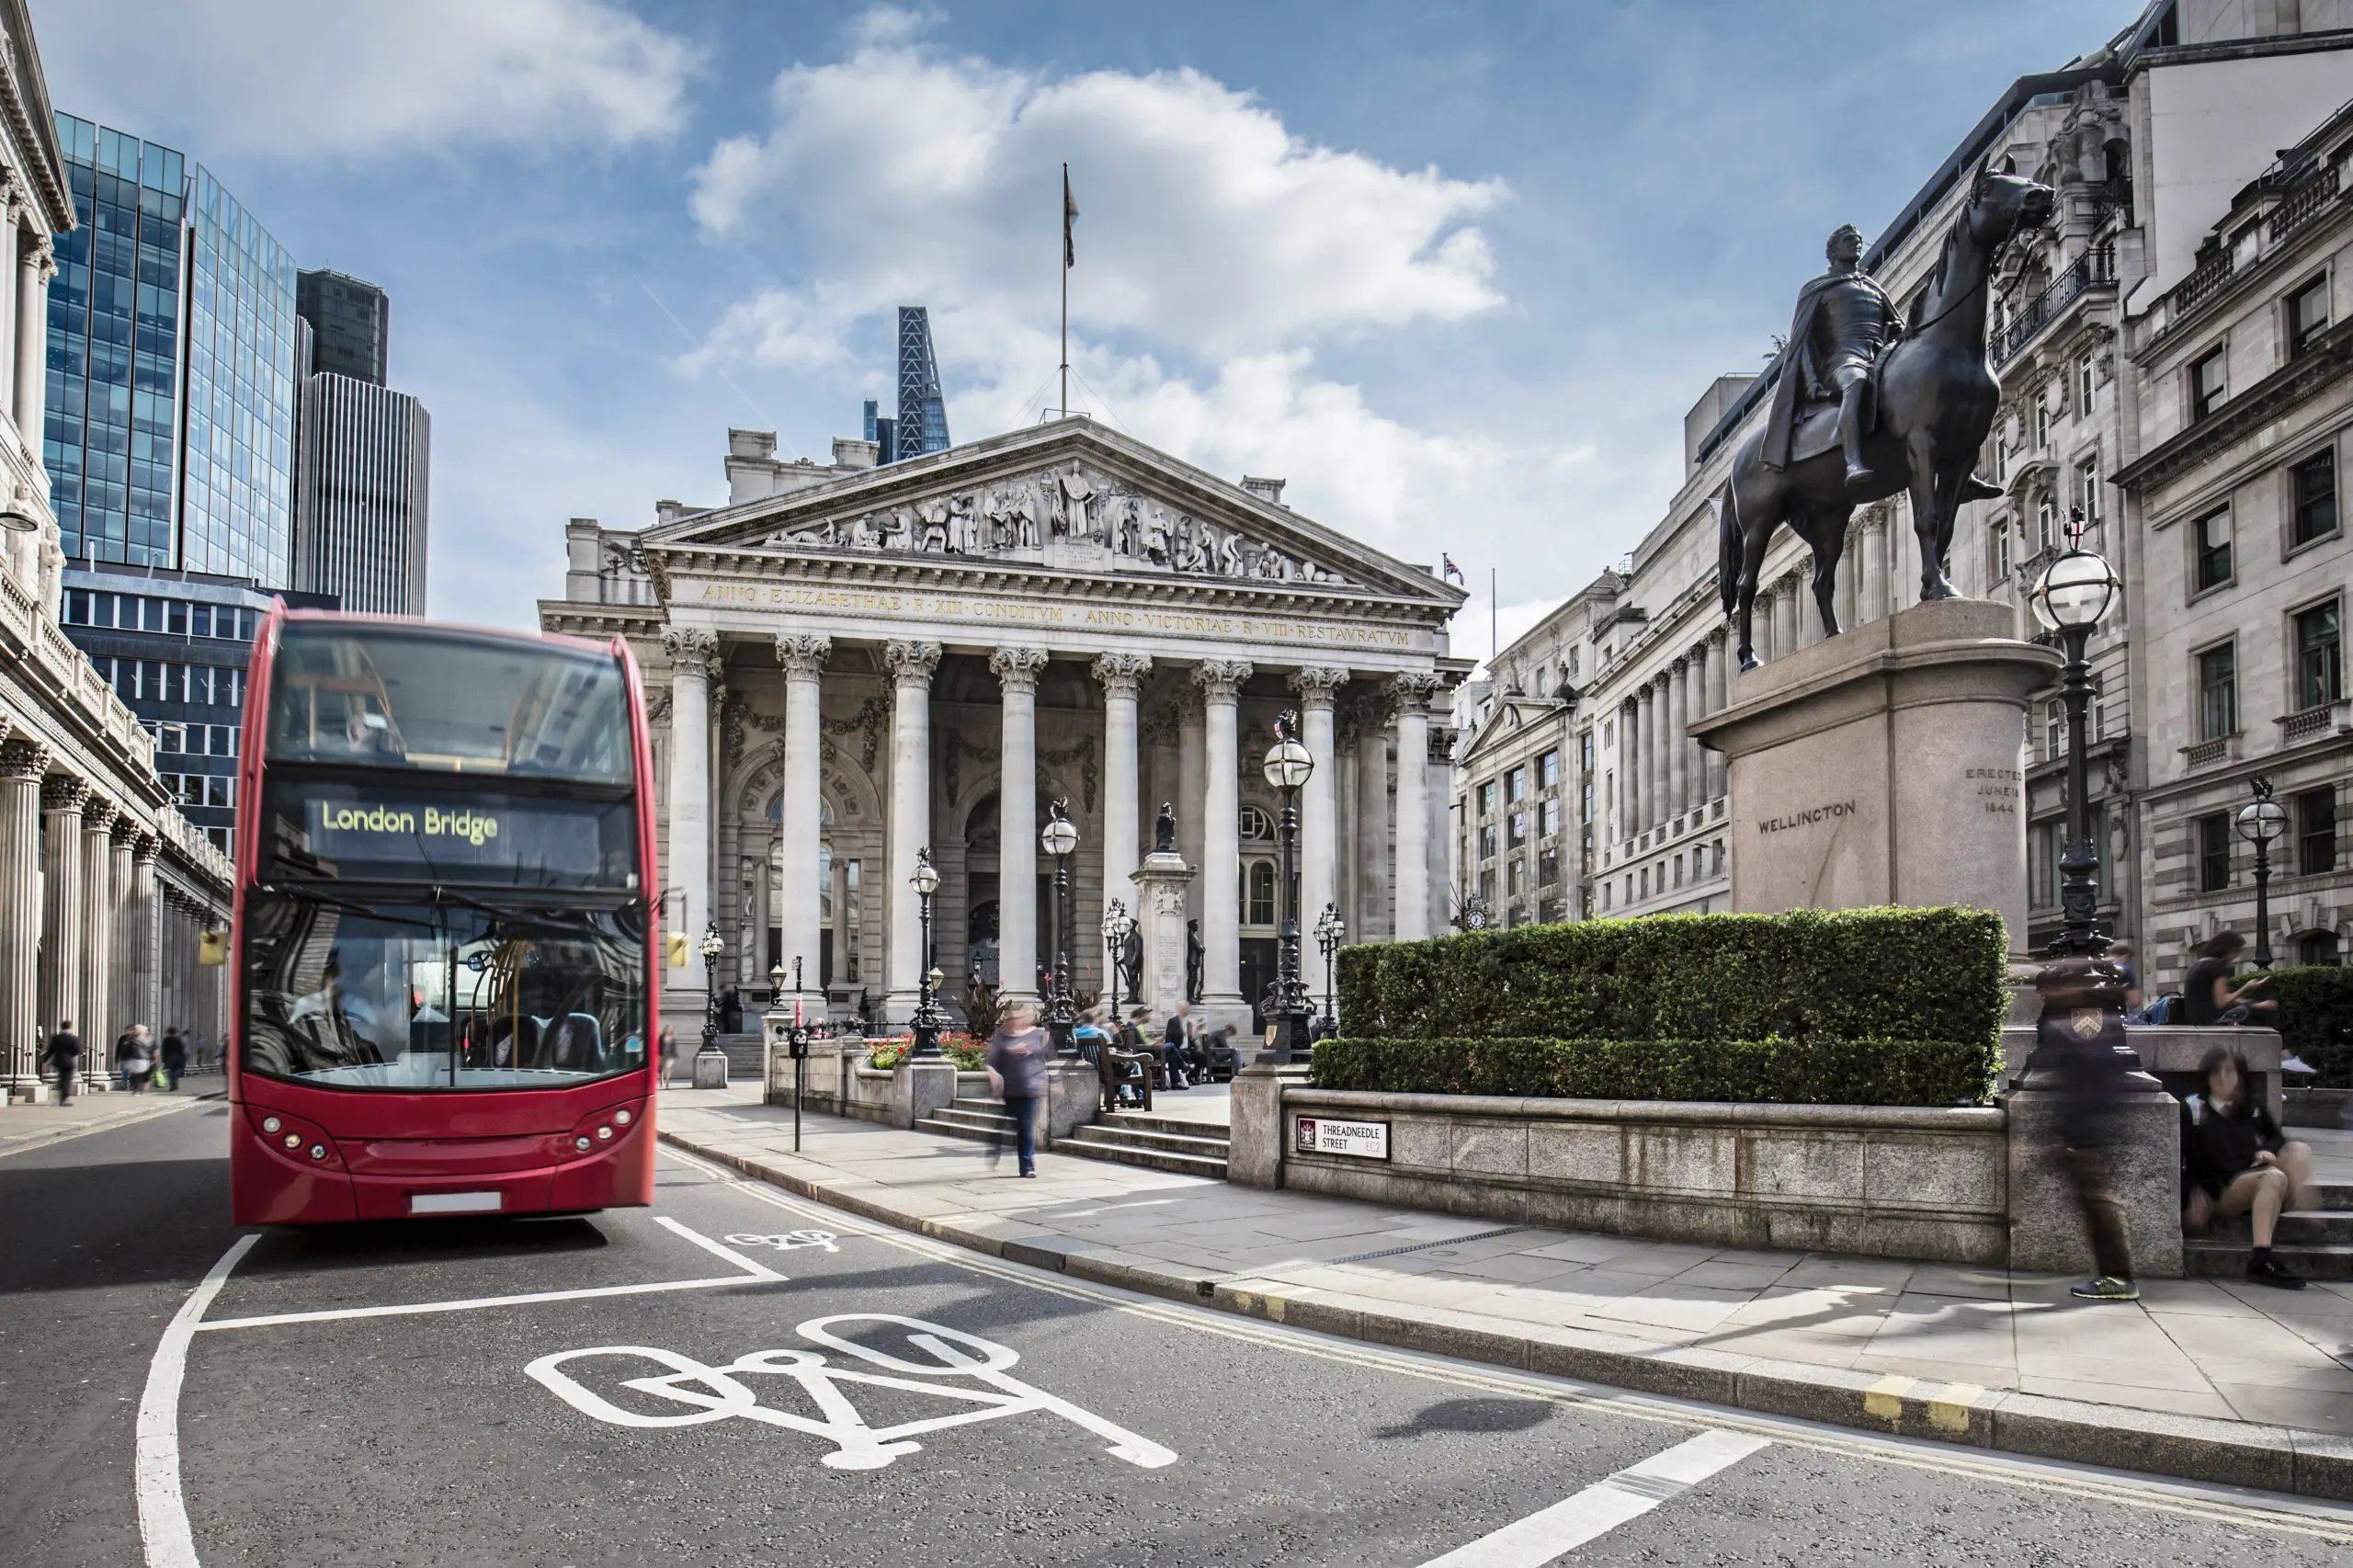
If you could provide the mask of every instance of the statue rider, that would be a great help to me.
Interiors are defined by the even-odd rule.
[[[1876,476],[1864,459],[1865,421],[1869,418],[1871,372],[1881,355],[1904,335],[1900,310],[1883,288],[1860,267],[1864,236],[1851,223],[1836,230],[1826,244],[1829,271],[1807,283],[1800,292],[1789,340],[1790,358],[1777,391],[1763,454],[1767,466],[1779,470],[1788,465],[1800,398],[1838,403],[1838,429],[1846,465],[1845,483],[1849,491],[1869,488]]]

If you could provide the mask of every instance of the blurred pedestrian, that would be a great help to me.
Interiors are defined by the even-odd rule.
[[[1170,1090],[1186,1090],[1191,1086],[1188,1073],[1190,1057],[1191,1031],[1188,1004],[1180,1002],[1167,1018],[1161,1042],[1161,1060],[1164,1087]]]
[[[1047,1093],[1047,1068],[1054,1054],[1054,1046],[1047,1032],[1036,1027],[1037,1007],[1029,1002],[1017,1000],[1008,1006],[984,1048],[986,1060],[1007,1116],[1014,1124],[1019,1176],[1035,1176],[1035,1116]],[[1000,1155],[997,1144],[991,1143],[989,1160],[993,1166]]]
[[[77,1085],[84,1047],[80,1039],[74,1032],[72,1019],[61,1020],[59,1028],[47,1041],[42,1053],[43,1065],[55,1074],[57,1103],[62,1106],[71,1104]]]
[[[144,1092],[153,1074],[155,1062],[146,1026],[135,1023],[126,1029],[116,1043],[114,1064],[120,1074],[125,1088],[134,1096]]]
[[[2121,977],[2123,988],[2123,1005],[2127,1023],[2143,1021],[2144,1000],[2134,949],[2128,941],[2111,941],[2104,957]]]
[[[667,1087],[671,1083],[677,1055],[677,1040],[675,1027],[664,1026],[658,1039],[659,1066],[658,1086]]]
[[[176,1092],[179,1089],[181,1079],[188,1067],[188,1054],[186,1040],[176,1027],[167,1027],[159,1047],[159,1056],[164,1089]]]
[[[2118,1144],[2125,1136],[2119,1103],[2133,1092],[2123,1048],[2123,977],[2102,960],[2069,957],[2047,967],[2036,976],[2042,1001],[2035,1061],[2056,1074],[2062,1095],[2055,1154],[2083,1211],[2094,1257],[2095,1276],[2070,1288],[2074,1297],[2096,1302],[2138,1301],[2123,1207],[2114,1189]]]

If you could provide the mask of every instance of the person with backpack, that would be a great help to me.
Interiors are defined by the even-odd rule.
[[[143,1093],[153,1074],[154,1058],[145,1025],[133,1024],[119,1037],[114,1052],[114,1063],[120,1074],[126,1089],[134,1096]]]

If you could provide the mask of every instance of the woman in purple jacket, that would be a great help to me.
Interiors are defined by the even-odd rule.
[[[1036,1009],[1032,1004],[1018,1001],[1008,1007],[984,1049],[988,1066],[998,1076],[1006,1112],[1015,1124],[1019,1176],[1035,1176],[1035,1115],[1047,1092],[1047,1070],[1055,1051],[1049,1034],[1035,1026]],[[995,1145],[991,1146],[992,1164],[996,1156]]]

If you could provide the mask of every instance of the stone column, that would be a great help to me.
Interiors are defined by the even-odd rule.
[[[714,912],[710,860],[710,689],[718,655],[717,634],[700,628],[665,628],[662,643],[671,662],[671,738],[667,786],[667,854],[664,869],[665,892],[677,894],[670,930],[685,934],[689,947],[688,964],[665,975],[665,989],[699,997],[706,987],[699,944]],[[699,1015],[700,1002],[690,1004]]]
[[[1690,717],[1689,674],[1687,659],[1678,657],[1670,665],[1667,688],[1668,715],[1665,738],[1668,766],[1668,812],[1677,818],[1686,814],[1691,808],[1688,754],[1691,744],[1688,734]]]
[[[1428,767],[1425,790],[1428,824],[1426,841],[1427,869],[1427,933],[1438,934],[1447,930],[1452,911],[1451,892],[1456,882],[1455,839],[1451,818],[1455,745],[1459,735],[1450,724],[1432,723],[1428,732]]]
[[[22,197],[12,187],[0,201],[0,229],[7,237],[0,248],[0,367],[6,367],[6,374],[0,374],[0,411],[14,415],[16,384],[15,367],[18,335],[17,316],[21,270],[18,259],[24,238],[24,222],[28,208]],[[33,429],[23,432],[26,446],[38,453],[41,433]]]
[[[1639,807],[1635,828],[1637,835],[1646,833],[1662,819],[1658,742],[1662,706],[1655,678],[1646,681],[1636,695],[1639,708],[1637,727],[1639,783],[1638,799]]]
[[[137,840],[141,829],[127,812],[119,816],[111,828],[109,885],[112,937],[108,988],[109,1011],[121,1021],[117,1029],[132,1023],[146,1023],[153,1032],[153,1020],[145,1014],[134,972],[140,960],[139,917],[133,885]]]
[[[130,903],[136,944],[127,968],[139,1015],[151,1025],[157,1040],[171,1021],[163,1016],[161,929],[155,869],[161,841],[156,835],[142,831],[133,843]]]
[[[849,938],[851,930],[849,915],[848,858],[837,851],[832,858],[829,869],[832,941],[832,969],[823,977],[823,983],[828,986],[844,983],[848,980]]]
[[[47,281],[56,271],[50,242],[44,235],[18,255],[15,348],[13,412],[29,449],[39,452],[45,404],[46,328]]]
[[[1357,834],[1352,862],[1358,894],[1350,927],[1352,940],[1370,940],[1390,935],[1390,777],[1388,732],[1393,695],[1385,688],[1362,696],[1353,704],[1352,720],[1356,736],[1357,767]]]
[[[1337,871],[1337,766],[1335,728],[1335,694],[1349,678],[1348,671],[1341,667],[1306,666],[1293,672],[1288,680],[1301,701],[1301,739],[1315,765],[1301,801],[1301,932],[1305,949],[1313,952],[1313,929],[1328,903],[1336,906]]]
[[[822,672],[831,652],[831,639],[824,635],[777,635],[774,649],[785,680],[783,774],[779,817],[781,844],[776,896],[780,938],[779,964],[790,974],[797,959],[801,960],[803,1006],[824,1006],[813,994],[822,981],[819,887],[822,835],[821,726]]]
[[[1427,781],[1428,744],[1427,702],[1441,684],[1435,674],[1412,673],[1397,676],[1392,682],[1398,694],[1394,937],[1401,940],[1415,940],[1430,935],[1427,845],[1428,828]]]
[[[112,1015],[113,906],[111,828],[119,812],[114,803],[94,797],[83,809],[80,881],[83,940],[76,1014],[84,1021],[80,1030],[85,1045],[85,1075],[101,1081],[110,1076],[111,1040],[129,1021]]]
[[[92,790],[85,779],[56,774],[41,780],[43,882],[39,1009],[43,1028],[52,1031],[70,1019],[80,1033],[91,1027],[83,1008],[81,984],[84,911],[81,891],[82,812]]]
[[[1203,697],[1206,758],[1203,798],[1204,840],[1200,857],[1200,914],[1204,948],[1202,1013],[1213,1025],[1239,1022],[1246,1030],[1250,1012],[1239,988],[1239,768],[1237,715],[1239,687],[1255,671],[1245,661],[1210,660],[1196,666],[1192,676]]]
[[[1045,650],[1003,646],[993,653],[988,663],[1002,686],[1002,728],[1000,769],[999,936],[1000,993],[1006,996],[1037,999],[1037,858],[1040,848],[1040,812],[1036,795],[1035,697],[1039,676],[1049,660]]]
[[[1134,916],[1138,909],[1138,892],[1131,878],[1141,860],[1139,843],[1142,806],[1139,786],[1139,733],[1138,700],[1142,681],[1152,666],[1147,655],[1105,653],[1094,660],[1093,672],[1105,693],[1106,716],[1104,777],[1103,878],[1104,900],[1119,899]]]
[[[38,971],[42,938],[40,840],[40,797],[43,771],[50,758],[47,747],[37,740],[16,737],[0,742],[0,1069],[6,1076],[1,1092],[12,1097],[31,1098],[39,1082],[38,1052],[43,1039]]]
[[[1688,699],[1690,717],[1699,719],[1710,711],[1708,705],[1708,670],[1710,653],[1708,639],[1702,638],[1687,653],[1689,669]],[[1687,772],[1689,784],[1688,809],[1701,812],[1712,796],[1709,793],[1705,750],[1687,733],[1684,739]]]
[[[1711,655],[1709,663],[1709,711],[1713,714],[1728,706],[1733,667],[1730,661],[1730,638],[1726,629],[1720,627],[1709,638]],[[1710,750],[1705,752],[1709,767],[1709,790],[1711,801],[1723,798],[1727,791],[1727,764],[1722,753]]]
[[[1612,837],[1620,844],[1631,841],[1639,830],[1636,825],[1639,808],[1639,697],[1631,693],[1620,702],[1615,762],[1617,778],[1616,810],[1612,821]]]
[[[1797,585],[1793,577],[1785,577],[1779,581],[1774,604],[1774,652],[1776,657],[1783,657],[1797,651],[1800,646]]]
[[[1884,615],[1885,532],[1882,518],[1875,511],[1865,514],[1858,533],[1858,568],[1856,579],[1854,618],[1856,625],[1866,624]]]
[[[920,980],[929,960],[922,950],[919,900],[912,885],[917,850],[928,847],[931,764],[929,739],[930,683],[943,653],[940,644],[932,642],[893,641],[885,645],[885,663],[893,675],[893,696],[887,887],[879,892],[888,914],[886,1017],[895,1022],[910,1017],[919,1000]]]
[[[1179,691],[1176,696],[1178,748],[1176,806],[1178,850],[1199,860],[1205,858],[1206,835],[1204,811],[1208,772],[1204,710],[1201,691],[1197,688]],[[1189,918],[1199,918],[1203,892],[1198,880],[1184,883],[1184,895]]]

